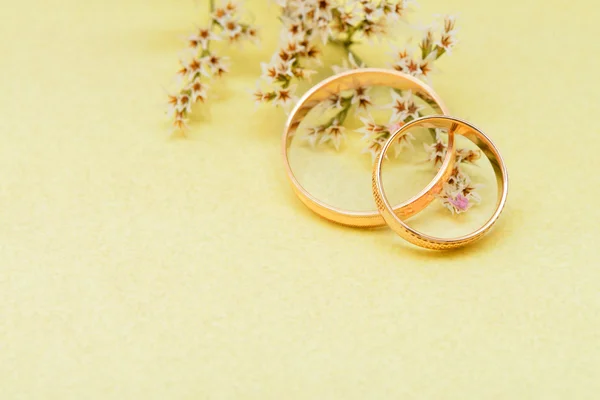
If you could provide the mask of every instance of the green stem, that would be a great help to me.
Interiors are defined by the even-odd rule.
[[[346,46],[345,45],[346,52],[347,50],[348,55],[352,55],[352,56],[356,62],[359,66],[364,64],[362,58],[357,55],[350,47],[350,45]]]
[[[209,12],[211,16],[211,28],[215,26],[215,25],[220,27],[222,28],[220,23],[213,18],[212,15],[214,13],[215,9],[215,0],[210,0],[209,3]],[[207,44],[207,49],[204,51],[209,53],[210,47],[210,40]]]
[[[342,97],[342,109],[335,114],[329,121],[329,122],[324,125],[326,127],[330,126],[337,120],[338,125],[342,125],[347,117],[350,110],[352,104],[352,100],[353,96],[347,97]]]

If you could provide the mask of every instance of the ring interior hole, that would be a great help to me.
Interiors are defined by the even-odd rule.
[[[481,151],[481,157],[472,163],[464,162],[460,163],[461,176],[459,181],[447,185],[445,193],[451,197],[444,202],[442,198],[437,198],[425,209],[407,221],[411,227],[427,235],[443,238],[449,238],[467,235],[485,224],[495,211],[498,191],[494,171],[490,162]],[[399,204],[420,192],[431,180],[440,167],[440,162],[436,167],[429,157],[435,155],[431,146],[435,144],[434,134],[430,130],[419,127],[411,130],[415,139],[415,152],[403,152],[399,158],[388,157],[382,168],[382,181],[386,196],[391,204]],[[471,141],[459,135],[455,135],[456,150],[479,152],[479,149]],[[447,143],[447,133],[437,130],[443,143]],[[470,185],[465,185],[465,176]],[[468,193],[474,188],[474,194]],[[477,201],[478,195],[482,201]],[[452,207],[454,214],[448,207]]]
[[[372,155],[367,150],[369,142],[365,138],[363,133],[357,132],[365,125],[361,118],[369,118],[369,114],[365,112],[356,113],[356,104],[351,108],[344,122],[345,138],[337,150],[333,142],[310,141],[310,128],[329,123],[340,110],[331,108],[327,102],[322,102],[305,116],[289,143],[288,157],[293,174],[302,187],[315,198],[331,206],[350,211],[376,211],[371,189]],[[369,93],[373,105],[368,108],[375,123],[390,125],[391,111],[380,106],[393,103],[389,87],[372,87]],[[416,103],[422,106],[422,115],[437,114],[428,104],[415,96]],[[423,184],[427,184],[436,173],[432,169]],[[340,94],[345,98],[353,93],[349,91]],[[421,155],[425,154],[421,149]]]

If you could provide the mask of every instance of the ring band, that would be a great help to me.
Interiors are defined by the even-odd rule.
[[[439,113],[448,115],[448,110],[439,96],[427,85],[421,81],[409,75],[393,70],[373,68],[364,68],[347,71],[333,76],[314,86],[304,94],[293,109],[287,121],[282,139],[283,155],[286,172],[295,193],[308,208],[322,217],[340,224],[357,227],[375,227],[385,225],[385,220],[377,210],[369,211],[356,211],[346,210],[326,204],[309,193],[297,180],[292,170],[288,156],[288,151],[293,135],[308,112],[331,95],[362,86],[386,86],[401,90],[411,90]],[[435,195],[439,194],[443,184],[451,175],[455,160],[454,137],[449,133],[448,148],[440,169],[430,184],[418,194],[405,202],[393,207],[393,211],[403,218],[407,218],[421,211],[435,199]]]
[[[443,250],[455,248],[466,245],[477,240],[487,233],[498,218],[505,205],[508,191],[508,177],[504,162],[498,150],[491,140],[482,132],[470,123],[449,116],[428,116],[412,121],[393,133],[385,144],[374,165],[372,179],[373,193],[377,207],[387,224],[404,239],[418,246],[436,250]],[[494,170],[498,186],[498,199],[495,212],[485,224],[470,234],[455,238],[439,238],[423,234],[411,228],[395,214],[386,196],[382,181],[382,167],[386,152],[390,149],[392,143],[407,131],[417,126],[432,128],[445,128],[457,135],[462,135],[470,140],[479,147],[488,158]],[[447,181],[443,180],[440,185]]]

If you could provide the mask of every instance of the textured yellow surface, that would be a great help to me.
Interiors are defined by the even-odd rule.
[[[254,110],[246,94],[276,43],[275,9],[265,1],[249,2],[266,38],[258,51],[249,46],[234,56],[234,71],[202,117],[197,117],[188,140],[169,140],[162,114],[163,90],[175,69],[182,38],[200,19],[206,4],[185,0],[36,1],[3,3],[0,30],[0,205],[0,398],[5,399],[233,399],[596,399],[600,388],[600,297],[598,180],[600,138],[597,120],[599,105],[598,7],[594,1],[424,1],[415,21],[425,21],[432,12],[460,11],[461,48],[443,63],[434,85],[456,115],[472,120],[492,136],[503,153],[512,179],[508,206],[494,232],[479,244],[453,253],[426,253],[405,245],[390,230],[360,231],[336,226],[316,218],[295,199],[285,180],[278,149],[284,117],[275,109]],[[380,47],[369,52],[384,63],[387,51]]]

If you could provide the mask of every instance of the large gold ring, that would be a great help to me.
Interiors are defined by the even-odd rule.
[[[302,96],[292,111],[287,121],[283,135],[282,145],[285,168],[293,189],[296,194],[307,207],[319,215],[329,220],[345,225],[357,227],[374,227],[386,225],[384,218],[377,210],[369,211],[356,211],[346,210],[327,204],[310,194],[297,180],[291,168],[288,156],[288,151],[293,135],[308,112],[321,102],[334,94],[364,86],[386,86],[401,90],[410,90],[433,107],[437,113],[448,114],[448,110],[438,95],[427,85],[421,81],[409,75],[393,70],[370,68],[352,70],[335,75],[314,86]],[[390,208],[394,214],[403,218],[407,218],[419,212],[429,205],[441,191],[443,184],[451,176],[455,160],[455,146],[453,133],[449,131],[448,140],[448,148],[440,169],[429,185],[415,196],[400,204]]]

